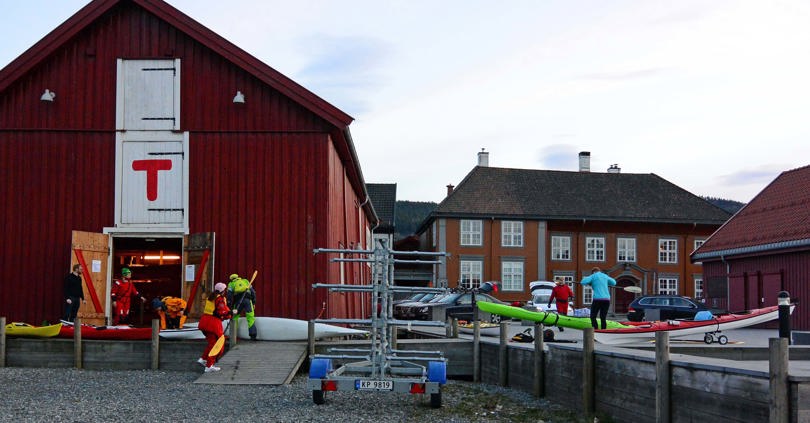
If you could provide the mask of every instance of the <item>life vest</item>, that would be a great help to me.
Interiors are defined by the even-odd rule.
[[[250,282],[246,279],[240,278],[231,282],[231,287],[235,294],[240,294],[246,292],[250,286]]]
[[[185,309],[187,304],[186,301],[180,298],[168,296],[163,298],[162,301],[165,307],[166,311],[170,316],[175,317],[182,311]]]
[[[203,314],[212,315],[214,315],[215,307],[216,309],[215,302],[215,301],[210,300],[206,300],[203,312]]]

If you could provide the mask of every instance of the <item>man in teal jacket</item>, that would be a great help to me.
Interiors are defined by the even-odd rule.
[[[597,314],[600,316],[601,324],[601,329],[606,329],[606,319],[610,304],[610,293],[608,289],[609,286],[616,286],[616,281],[609,276],[601,272],[600,267],[593,267],[591,275],[582,279],[581,284],[591,286],[593,291],[592,302],[590,313],[590,317],[592,325],[595,329],[599,329],[596,318]]]

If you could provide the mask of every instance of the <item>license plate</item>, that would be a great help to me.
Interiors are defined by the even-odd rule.
[[[363,380],[359,380],[358,389],[361,390],[387,391],[393,390],[393,381],[389,380]]]

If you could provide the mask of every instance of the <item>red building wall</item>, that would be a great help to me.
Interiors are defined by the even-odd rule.
[[[6,89],[0,89],[0,215],[8,230],[0,232],[0,314],[12,320],[35,322],[59,317],[62,299],[62,279],[70,262],[71,230],[98,232],[113,225],[114,202],[116,59],[181,58],[181,130],[190,132],[189,232],[216,232],[215,280],[225,280],[230,273],[246,273],[259,269],[257,314],[309,319],[317,315],[327,294],[309,286],[325,275],[323,258],[311,255],[312,248],[329,246],[339,239],[345,244],[358,243],[358,202],[357,186],[345,146],[336,147],[334,136],[342,130],[224,58],[210,46],[203,45],[131,2],[121,2],[88,26],[76,29],[70,40],[28,72],[17,74],[15,69],[4,70]],[[334,301],[333,312],[339,318],[358,309],[356,294]],[[42,102],[38,99],[46,87],[58,95],[53,103]],[[245,94],[246,104],[234,104],[231,100],[238,89]],[[354,213],[332,214],[341,208],[352,209]]]

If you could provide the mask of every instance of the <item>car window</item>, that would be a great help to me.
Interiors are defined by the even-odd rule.
[[[472,304],[472,296],[469,292],[465,294],[456,299],[455,303],[460,304],[466,304],[464,305]]]
[[[549,302],[550,298],[550,293],[544,292],[542,293],[536,293],[532,298],[532,302],[536,304],[546,304]]]
[[[682,298],[675,298],[671,299],[673,305],[680,307],[685,307],[687,308],[692,306],[692,304],[686,300]]]

